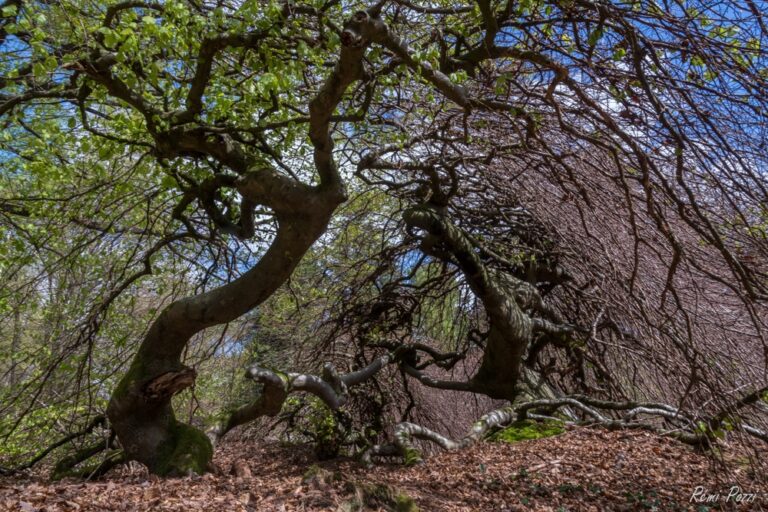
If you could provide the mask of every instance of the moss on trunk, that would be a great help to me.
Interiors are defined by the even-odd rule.
[[[194,381],[194,371],[174,361],[149,358],[140,350],[126,374],[114,390],[107,413],[111,422],[125,450],[127,458],[145,463],[153,474],[164,476],[184,476],[192,473],[201,474],[207,471],[212,460],[213,448],[210,440],[202,431],[178,421],[175,417],[171,401],[173,395]]]
[[[213,447],[208,437],[201,431],[189,425],[176,421],[174,422],[170,438],[160,446],[155,467],[152,472],[161,476],[185,476],[191,474],[202,474],[209,470],[213,454]]]

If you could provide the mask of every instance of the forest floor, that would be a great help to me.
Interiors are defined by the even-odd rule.
[[[725,481],[718,463],[674,441],[645,432],[578,428],[554,437],[513,443],[482,443],[462,451],[435,455],[415,467],[383,463],[368,470],[349,458],[317,462],[310,447],[288,447],[275,444],[239,441],[224,442],[218,449],[215,460],[219,474],[164,480],[150,476],[138,466],[123,466],[96,482],[73,481],[50,482],[40,475],[0,479],[0,510],[37,511],[319,511],[390,510],[405,511],[536,511],[729,510],[768,510],[768,487],[756,483],[749,468],[731,469]],[[691,499],[697,490],[699,498],[711,501],[698,503]],[[739,484],[742,495],[738,496],[730,489]]]

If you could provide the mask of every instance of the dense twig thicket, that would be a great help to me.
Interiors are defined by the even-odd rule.
[[[356,431],[345,440],[374,454],[413,457],[409,436],[429,437],[450,448],[456,443],[412,422],[400,423],[386,445],[385,411],[390,404],[407,421],[429,388],[477,394],[512,404],[483,418],[470,440],[517,414],[652,428],[707,446],[730,429],[765,440],[768,373],[768,176],[765,147],[768,100],[768,43],[763,2],[538,0],[455,2],[220,1],[110,2],[4,0],[0,25],[1,233],[2,396],[0,433],[8,443],[43,428],[76,433],[102,411],[109,422],[98,445],[114,460],[138,460],[162,476],[207,470],[213,447],[201,426],[215,439],[234,426],[296,406],[293,390],[313,393],[331,409],[332,430]],[[210,388],[213,397],[234,381],[233,403],[203,420],[196,391]],[[244,362],[260,389],[227,376]]]

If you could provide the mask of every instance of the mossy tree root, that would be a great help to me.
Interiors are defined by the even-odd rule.
[[[467,434],[456,441],[421,426],[411,423],[400,423],[395,428],[394,443],[373,446],[362,455],[363,462],[370,463],[373,456],[401,456],[407,465],[421,462],[421,454],[413,444],[413,438],[432,442],[449,451],[461,449],[489,436],[500,428],[509,425],[507,430],[495,434],[494,440],[513,442],[556,435],[562,432],[565,425],[582,425],[599,426],[609,429],[640,429],[671,437],[690,445],[707,448],[721,436],[720,431],[725,415],[721,413],[698,421],[669,404],[646,402],[615,402],[578,395],[556,398],[535,400],[505,407],[487,414],[475,422]],[[732,426],[755,438],[768,442],[768,433],[743,422],[731,414]],[[637,421],[640,416],[661,418],[674,428],[666,430],[656,424]],[[561,408],[570,408],[568,417],[582,417],[582,420],[570,421],[550,416]],[[545,412],[545,416],[534,411]]]

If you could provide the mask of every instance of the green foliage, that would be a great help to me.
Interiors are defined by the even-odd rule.
[[[0,461],[5,465],[13,466],[25,462],[49,444],[63,436],[60,425],[66,425],[78,416],[87,414],[86,408],[82,406],[73,408],[71,403],[65,402],[43,408],[33,408],[18,421],[18,413],[4,415],[0,420],[0,438],[2,446],[0,450]],[[71,429],[76,430],[80,427],[75,422]],[[105,406],[103,399],[99,405]]]
[[[491,441],[498,442],[515,443],[520,441],[544,438],[559,435],[565,431],[561,423],[551,421],[541,422],[530,420],[524,420],[515,422],[501,430],[492,434],[489,438]]]
[[[363,484],[349,483],[346,488],[355,494],[352,499],[342,503],[338,510],[346,512],[356,512],[366,510],[384,510],[388,512],[419,512],[420,509],[413,498],[401,491],[391,486],[384,484]]]
[[[309,402],[309,411],[305,413],[304,417],[308,427],[307,431],[309,435],[313,440],[315,453],[319,460],[325,460],[335,458],[339,453],[347,434],[346,430],[338,420],[336,414],[332,411],[321,401],[314,397],[310,397]]]
[[[398,493],[395,497],[395,508],[396,512],[419,512],[419,508],[416,503],[414,499],[406,494],[402,493]]]
[[[423,458],[421,452],[415,448],[411,447],[407,447],[404,454],[403,458],[403,462],[405,466],[413,466],[422,462]]]
[[[104,407],[117,378],[152,319],[168,302],[230,282],[257,262],[274,235],[274,212],[258,210],[258,233],[245,243],[218,226],[193,193],[213,178],[241,179],[231,162],[203,146],[237,145],[249,170],[268,167],[312,185],[319,183],[307,130],[308,100],[318,92],[341,48],[338,30],[355,10],[370,3],[308,0],[294,14],[292,2],[246,0],[229,6],[171,0],[156,5],[125,8],[105,21],[105,11],[117,4],[66,0],[3,6],[2,36],[13,36],[0,57],[3,100],[33,96],[4,112],[0,153],[0,374],[9,376],[0,389],[0,434],[4,456],[17,457],[39,445],[51,426]],[[693,119],[679,136],[698,145],[669,151],[687,166],[679,171],[707,197],[720,197],[721,191],[752,189],[745,177],[730,183],[711,183],[695,169],[711,169],[711,176],[727,176],[729,156],[760,161],[746,152],[764,120],[759,78],[766,76],[764,52],[747,22],[725,19],[704,6],[666,14],[657,4],[631,1],[589,10],[573,1],[520,0],[503,12],[498,5],[481,3],[466,12],[423,13],[386,3],[382,17],[410,48],[412,59],[444,71],[448,80],[504,106],[504,130],[519,131],[524,118],[551,155],[574,154],[574,148],[619,150],[632,183],[653,188],[637,167],[652,165],[657,180],[672,166],[653,147],[670,136],[662,127]],[[309,251],[290,281],[248,317],[195,337],[184,356],[200,375],[194,390],[177,397],[174,405],[195,420],[210,422],[258,393],[238,369],[251,362],[283,369],[292,367],[306,348],[321,348],[333,316],[357,324],[337,337],[376,343],[418,336],[450,351],[466,348],[469,333],[486,322],[480,307],[461,277],[446,277],[446,265],[429,257],[409,276],[418,247],[399,222],[402,206],[415,200],[410,190],[427,178],[420,169],[353,170],[360,156],[390,146],[381,156],[400,165],[423,157],[442,173],[459,172],[451,208],[460,212],[490,191],[471,161],[493,145],[496,112],[465,107],[464,129],[426,142],[427,150],[408,142],[456,108],[427,76],[377,43],[365,51],[365,79],[346,91],[334,115],[364,122],[333,122],[334,152],[353,198],[339,210],[326,236]],[[718,221],[728,213],[693,209],[700,219],[715,223],[721,237],[748,266],[747,242],[766,240],[766,211],[738,207],[742,223]],[[323,454],[336,454],[348,430],[326,408],[311,403],[304,417]],[[633,128],[640,162],[626,151],[626,134],[583,100],[611,97],[627,107],[629,121],[647,123]],[[566,189],[571,171],[530,153],[512,137],[487,153],[532,157],[529,188],[535,197],[535,169],[547,167]],[[199,108],[182,121],[202,54],[216,46]],[[225,216],[235,218],[242,207],[236,187],[219,188],[211,200]],[[467,49],[484,49],[489,34],[506,56],[472,65]],[[530,424],[496,434],[506,441],[543,437]],[[365,323],[358,320],[396,299],[414,299],[419,307],[391,309]],[[564,97],[569,117],[566,132],[547,116]],[[520,84],[552,85],[545,102],[518,89]],[[514,265],[542,265],[542,256],[503,253]],[[725,116],[749,126],[752,110],[758,123],[749,128],[727,125],[719,136],[712,132]],[[640,56],[630,43],[633,30],[644,48],[665,48],[657,54]],[[503,19],[504,39],[484,32],[496,18]],[[172,147],[176,141],[205,132],[194,147]],[[462,156],[439,160],[449,138]],[[418,297],[405,295],[442,277],[442,281]],[[713,151],[708,141],[721,139],[736,149]],[[204,45],[241,36],[254,39],[236,44]],[[680,109],[679,105],[708,104],[716,111]],[[183,234],[187,236],[154,251],[155,243]],[[96,54],[109,62],[100,72],[90,60]],[[455,1],[435,0],[429,8],[455,7]],[[664,196],[659,204],[696,203]],[[144,370],[142,361],[129,370],[139,379]],[[521,240],[508,239],[496,245],[516,247]],[[659,188],[659,194],[674,194],[673,186]],[[570,76],[555,83],[562,67]],[[346,316],[353,305],[364,313]],[[714,159],[695,162],[697,153]]]
[[[311,464],[302,476],[302,484],[311,484],[317,486],[324,486],[339,480],[342,478],[342,474],[339,472],[334,473],[321,467],[316,464]]]
[[[726,435],[726,431],[733,430],[733,424],[727,420],[715,427],[704,421],[698,421],[695,427],[695,432],[698,434],[710,439],[724,439]]]
[[[625,493],[625,496],[630,506],[631,506],[640,510],[646,509],[647,510],[658,510],[662,503],[656,491],[651,490],[647,492],[629,492]]]

